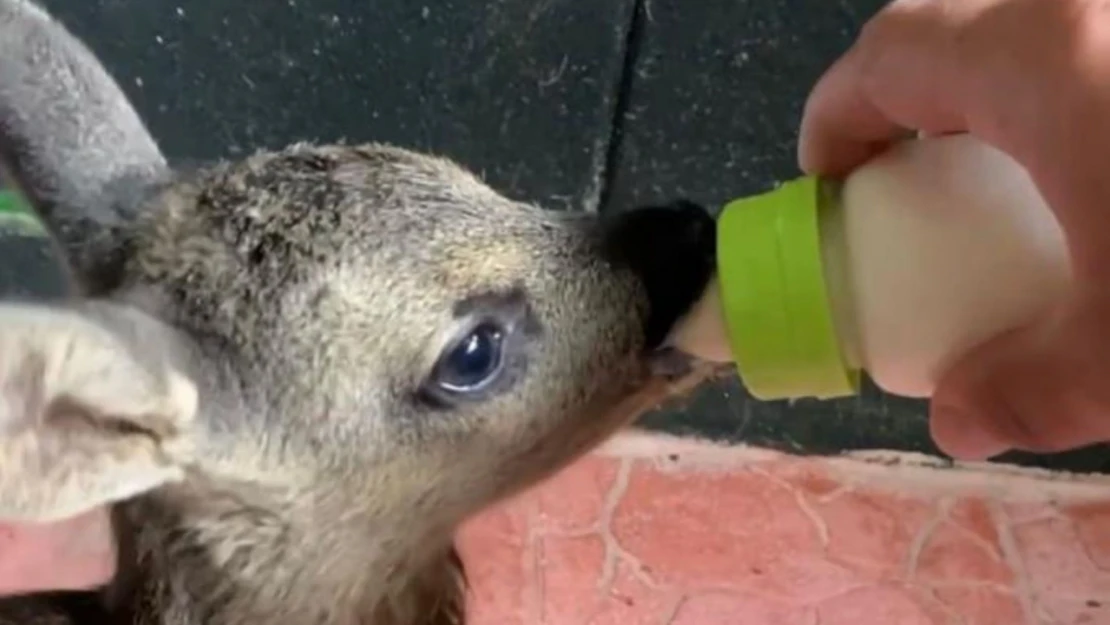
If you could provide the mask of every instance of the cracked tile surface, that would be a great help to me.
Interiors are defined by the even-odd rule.
[[[1110,489],[1104,500],[1069,503],[1054,496],[1017,502],[998,496],[919,488],[889,489],[855,483],[832,469],[826,460],[785,457],[707,467],[673,461],[677,455],[662,453],[657,458],[591,455],[541,486],[481,515],[465,528],[459,540],[471,581],[471,622],[480,625],[928,625],[1110,625]],[[683,456],[698,455],[687,446]]]

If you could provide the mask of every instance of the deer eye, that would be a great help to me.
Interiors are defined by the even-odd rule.
[[[433,372],[433,382],[441,390],[451,394],[463,394],[483,390],[495,380],[501,372],[504,359],[505,329],[493,322],[483,322],[448,348],[442,355]]]

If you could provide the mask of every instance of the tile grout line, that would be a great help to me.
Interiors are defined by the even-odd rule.
[[[928,545],[937,529],[948,520],[954,502],[952,498],[946,497],[935,501],[932,514],[919,529],[912,539],[907,556],[905,574],[907,581],[916,582],[917,570],[921,554]]]
[[[1014,575],[1014,592],[1026,621],[1027,625],[1047,625],[1038,615],[1033,602],[1032,589],[1029,582],[1024,561],[1017,546],[1016,539],[1013,534],[1011,525],[1005,513],[997,502],[991,502],[988,506],[998,534],[998,543],[1004,559],[1011,569]]]

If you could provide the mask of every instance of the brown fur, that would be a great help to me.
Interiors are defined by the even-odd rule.
[[[665,245],[676,224],[701,232],[708,217],[691,210],[662,211],[658,227],[603,225],[591,217],[551,213],[507,199],[450,161],[382,145],[297,145],[182,176],[170,171],[136,115],[92,55],[46,14],[25,0],[0,0],[0,144],[5,162],[56,238],[84,295],[69,303],[0,306],[10,323],[0,325],[0,400],[0,425],[19,433],[0,443],[0,514],[52,519],[79,506],[114,502],[121,548],[120,575],[100,598],[42,597],[0,601],[0,623],[118,622],[166,625],[326,624],[443,625],[464,622],[463,571],[451,539],[459,523],[482,508],[553,473],[626,421],[629,397],[650,388],[649,328],[672,322],[708,278],[706,242],[668,251],[693,268],[663,274],[643,250]],[[435,386],[437,365],[480,320],[496,321],[505,335],[501,373],[484,391],[446,396]]]

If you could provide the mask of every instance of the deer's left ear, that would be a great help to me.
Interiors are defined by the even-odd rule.
[[[133,496],[183,478],[184,468],[192,459],[191,426],[196,417],[198,398],[195,383],[173,367],[168,353],[161,353],[159,335],[167,330],[159,322],[134,309],[81,306],[82,310],[34,305],[4,304],[0,306],[0,520],[44,522],[61,520]]]
[[[128,234],[148,197],[170,173],[163,155],[124,93],[91,51],[36,3],[29,0],[0,0],[0,161],[9,183],[13,182],[31,202],[58,245],[81,287],[94,293],[111,285],[118,276]]]

